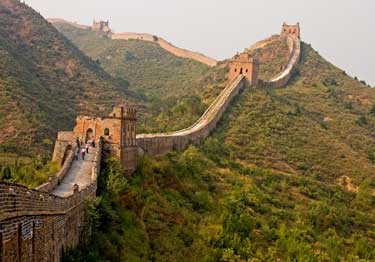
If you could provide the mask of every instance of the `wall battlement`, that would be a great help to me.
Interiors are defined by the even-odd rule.
[[[22,262],[20,261],[60,262],[62,250],[69,247],[76,247],[84,235],[89,232],[86,221],[86,201],[95,197],[97,187],[96,178],[100,171],[100,153],[95,156],[91,172],[92,183],[69,196],[64,198],[53,195],[49,193],[38,190],[29,189],[23,186],[0,182],[0,252],[1,262]],[[46,187],[51,188],[54,182],[49,181]],[[98,143],[99,153],[101,149],[101,143]]]
[[[233,80],[237,75],[244,75],[247,79],[252,85],[257,85],[258,83],[258,77],[259,65],[258,61],[254,58],[250,57],[251,56],[247,53],[242,53],[237,55],[233,58],[229,64],[230,68],[229,75],[229,80]]]

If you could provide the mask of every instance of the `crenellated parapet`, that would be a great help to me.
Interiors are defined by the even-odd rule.
[[[1,262],[26,261],[42,261],[40,262],[60,261],[62,250],[71,247],[76,247],[82,238],[86,236],[89,231],[86,216],[87,201],[96,197],[97,177],[100,171],[101,145],[99,140],[97,153],[94,157],[90,175],[92,182],[85,187],[81,188],[77,188],[68,196],[63,198],[52,194],[35,189],[35,190],[19,185],[0,182],[0,252]],[[54,182],[49,181],[44,187],[53,188]]]

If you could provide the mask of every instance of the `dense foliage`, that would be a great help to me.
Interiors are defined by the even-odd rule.
[[[299,68],[290,84],[285,88],[274,90],[257,89],[253,90],[247,90],[241,95],[225,117],[224,124],[219,132],[238,159],[245,162],[294,174],[314,177],[319,180],[334,183],[342,183],[345,179],[349,190],[355,191],[358,186],[364,178],[373,176],[373,163],[375,119],[371,113],[372,103],[375,99],[375,94],[374,90],[351,78],[342,71],[327,62],[315,51],[308,45],[302,44],[302,60]]]
[[[27,187],[32,188],[36,187],[48,181],[48,177],[55,175],[59,171],[59,167],[55,164],[50,162],[46,159],[38,158],[18,157],[15,155],[7,155],[7,157],[3,156],[1,157],[0,166],[0,181],[11,183],[15,183],[27,186]]]
[[[106,161],[100,181],[100,196],[91,208],[91,216],[94,226],[93,241],[85,248],[68,252],[64,261],[276,261],[373,261],[375,257],[374,239],[375,235],[374,199],[370,188],[375,181],[369,179],[363,182],[357,194],[348,192],[338,186],[328,185],[311,178],[292,174],[286,174],[239,163],[230,157],[230,151],[218,139],[209,138],[200,149],[191,146],[184,152],[156,159],[145,157],[140,160],[139,167],[133,178],[127,181],[119,173],[118,163],[111,159]]]

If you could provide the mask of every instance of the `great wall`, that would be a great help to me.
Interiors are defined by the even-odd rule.
[[[100,21],[98,22],[94,21],[91,28],[95,31],[102,31],[114,40],[140,40],[144,41],[153,42],[157,44],[162,48],[178,57],[186,58],[194,60],[207,65],[211,67],[217,64],[216,60],[205,55],[200,53],[177,47],[171,43],[160,37],[151,34],[143,33],[133,33],[129,32],[119,33],[113,33],[109,28],[108,21]],[[82,25],[61,19],[51,18],[47,20],[53,24],[68,24],[74,27],[81,29],[90,29],[90,26]],[[102,24],[102,26],[99,25]]]
[[[159,46],[178,57],[186,58],[194,60],[207,65],[211,67],[216,65],[217,61],[214,59],[206,56],[200,53],[176,47],[174,45],[160,37],[155,36],[150,34],[132,33],[119,33],[117,34],[112,34],[112,39],[116,40],[125,40],[134,39],[152,42],[159,44]]]
[[[140,154],[161,155],[174,150],[183,150],[191,143],[198,144],[207,137],[217,124],[235,96],[244,88],[249,86],[255,88],[265,87],[274,88],[285,86],[299,62],[301,53],[300,46],[300,25],[290,26],[284,23],[282,28],[281,37],[286,37],[289,48],[289,60],[283,71],[269,81],[260,80],[257,75],[258,63],[245,54],[241,54],[233,58],[229,65],[230,69],[228,84],[195,124],[185,129],[173,132],[154,134],[142,134],[136,135],[136,113],[133,107],[121,105],[114,108],[110,115],[102,117],[77,116],[77,126],[71,131],[59,132],[54,151],[53,160],[61,164],[61,170],[46,183],[35,189],[30,189],[16,184],[0,183],[0,262],[27,261],[61,261],[61,254],[64,249],[77,246],[79,242],[83,241],[89,237],[90,231],[86,214],[87,201],[95,198],[102,151],[109,152],[120,160],[121,165],[125,174],[130,175],[136,167],[136,157]],[[96,147],[90,147],[88,157],[84,160],[78,160],[74,158],[74,153],[78,146],[79,138],[85,143],[89,138],[97,142]]]

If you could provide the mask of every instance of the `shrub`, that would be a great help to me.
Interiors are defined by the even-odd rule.
[[[356,120],[356,124],[362,126],[364,126],[368,124],[368,121],[366,117],[365,116],[361,116]]]

